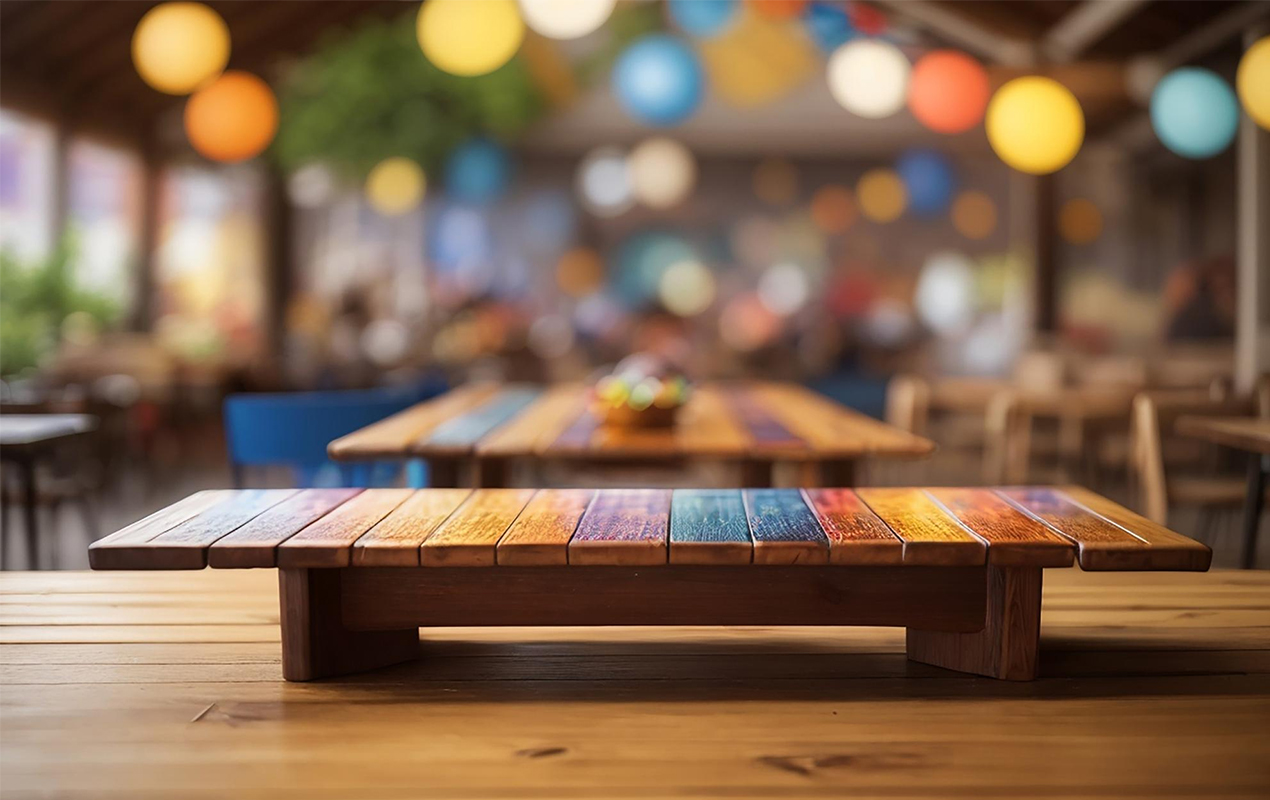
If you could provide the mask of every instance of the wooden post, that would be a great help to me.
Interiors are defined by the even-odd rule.
[[[988,566],[987,571],[987,598],[985,626],[981,631],[969,633],[935,631],[907,628],[907,653],[909,659],[954,670],[973,673],[1006,680],[1026,681],[1035,678],[1037,670],[1042,580],[1042,569],[1035,567],[1004,567]]]
[[[290,681],[304,681],[380,668],[416,658],[418,648],[418,629],[413,627],[399,630],[355,631],[344,628],[342,602],[342,571],[337,569],[285,569],[279,569],[279,582],[283,677]]]
[[[1270,370],[1270,225],[1266,224],[1270,216],[1270,135],[1245,113],[1241,117],[1237,146],[1237,295],[1235,349],[1235,381],[1237,390],[1244,394],[1252,392],[1260,375]],[[1245,46],[1250,46],[1270,30],[1264,25],[1245,32]]]

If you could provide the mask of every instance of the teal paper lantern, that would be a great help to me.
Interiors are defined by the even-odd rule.
[[[671,18],[679,28],[689,35],[700,38],[711,38],[724,32],[732,23],[736,13],[736,0],[668,0],[668,11]]]
[[[704,93],[704,73],[695,53],[686,44],[671,36],[656,34],[643,37],[627,48],[617,60],[612,75],[613,90],[625,110],[635,119],[652,126],[670,126],[683,122],[698,108]]]
[[[1150,115],[1154,131],[1163,144],[1178,155],[1192,159],[1205,159],[1220,153],[1230,145],[1237,132],[1239,113],[1238,101],[1231,87],[1215,73],[1204,68],[1186,67],[1169,72],[1156,86],[1151,96]]]

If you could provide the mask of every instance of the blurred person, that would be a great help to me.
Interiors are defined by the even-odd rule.
[[[1229,254],[1189,262],[1180,266],[1170,275],[1165,286],[1165,301],[1169,316],[1165,329],[1166,341],[1189,341],[1233,338],[1234,332],[1236,295],[1234,258]]]

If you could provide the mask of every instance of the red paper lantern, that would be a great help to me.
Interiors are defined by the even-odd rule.
[[[808,0],[748,0],[750,7],[763,16],[774,19],[790,19],[797,18],[803,12]]]
[[[917,61],[910,74],[908,104],[913,114],[922,124],[939,133],[954,134],[969,130],[982,121],[990,95],[989,79],[983,66],[964,53],[950,50],[938,50],[926,54]]]
[[[887,17],[883,12],[872,6],[861,2],[853,2],[850,8],[849,14],[852,25],[859,33],[868,36],[879,36],[886,31],[888,24]]]

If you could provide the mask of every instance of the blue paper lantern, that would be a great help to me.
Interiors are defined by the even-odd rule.
[[[637,120],[653,126],[672,126],[687,119],[698,107],[702,99],[704,78],[701,66],[694,52],[681,41],[670,36],[656,34],[643,37],[627,48],[618,59],[613,72],[613,90],[625,110]]]
[[[452,152],[445,165],[445,183],[448,194],[458,201],[474,204],[486,204],[498,199],[506,190],[511,178],[511,160],[506,150],[500,145],[488,139],[476,138],[467,141]]]
[[[1238,101],[1231,87],[1215,73],[1204,68],[1186,67],[1169,72],[1156,86],[1151,97],[1150,116],[1155,133],[1165,146],[1179,155],[1193,159],[1209,158],[1225,150],[1233,140],[1237,131],[1239,115]]]
[[[736,10],[736,0],[669,0],[668,9],[671,18],[676,25],[687,34],[701,38],[713,37],[723,32],[733,21]]]
[[[953,167],[945,156],[933,150],[920,149],[908,151],[897,160],[895,169],[904,184],[908,199],[908,207],[915,213],[922,216],[932,216],[943,212],[948,206],[956,189],[956,180]]]
[[[838,5],[822,2],[812,2],[804,9],[802,17],[803,22],[812,38],[823,52],[830,53],[846,42],[855,37],[857,33],[846,10]]]

